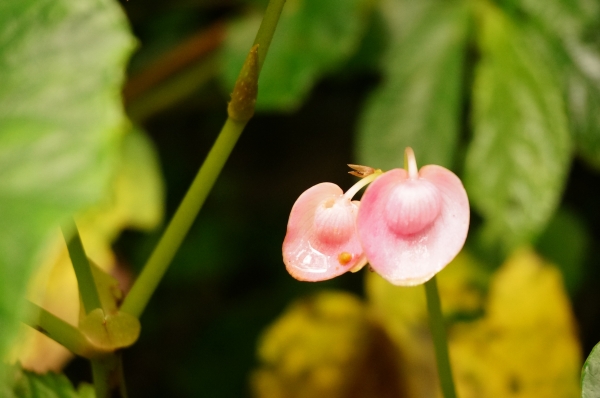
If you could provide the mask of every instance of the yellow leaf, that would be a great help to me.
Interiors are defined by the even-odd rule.
[[[452,330],[451,353],[461,397],[468,398],[502,397],[563,398],[579,396],[579,377],[581,365],[581,349],[576,336],[574,319],[560,273],[555,267],[545,263],[530,250],[523,249],[515,253],[495,275],[490,287],[485,317],[471,324],[457,324]]]
[[[451,361],[459,397],[464,398],[513,397],[549,398],[576,397],[579,393],[579,375],[581,364],[580,346],[576,337],[574,319],[559,271],[553,266],[544,262],[530,250],[524,249],[514,253],[491,278],[488,291],[485,287],[488,278],[483,267],[463,252],[437,276],[444,313],[449,324],[448,330]],[[388,332],[396,347],[407,382],[409,392],[408,397],[423,398],[440,396],[425,303],[424,287],[401,288],[390,285],[374,273],[367,277],[367,292],[372,313]]]
[[[295,301],[285,312],[264,334],[259,345],[258,354],[261,366],[252,373],[252,384],[254,395],[260,398],[312,398],[316,397],[339,398],[362,397],[392,398],[401,396],[401,385],[397,377],[396,357],[385,354],[393,351],[387,336],[378,328],[371,324],[364,304],[357,298],[347,293],[337,292],[322,292],[312,297]]]

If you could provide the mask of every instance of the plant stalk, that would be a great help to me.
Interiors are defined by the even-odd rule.
[[[54,340],[75,354],[87,358],[94,357],[95,349],[79,329],[52,314],[34,303],[28,301],[25,303],[27,316],[23,321],[24,323]]]
[[[102,306],[90,265],[89,260],[85,252],[75,221],[72,218],[68,223],[64,223],[61,227],[63,235],[66,239],[70,232],[73,231],[73,236],[67,243],[69,255],[75,272],[79,290],[86,315],[96,308],[102,308]]]
[[[441,304],[435,275],[432,279],[425,283],[425,287],[431,332],[433,340],[439,377],[440,385],[444,398],[456,398],[456,394],[449,357],[447,338],[444,322],[441,310]]]
[[[141,316],[146,306],[193,223],[243,129],[246,124],[227,119],[220,134],[180,205],[131,290],[121,307],[121,311],[131,314],[137,317]]]
[[[122,356],[118,353],[112,353],[104,357],[96,358],[91,360],[93,382],[96,395],[96,398],[110,398],[115,397],[124,398],[128,398],[123,375]]]
[[[131,290],[124,300],[121,310],[139,318],[143,312],[155,290],[192,225],[204,202],[249,119],[253,113],[253,108],[247,120],[243,120],[229,112],[229,116],[224,125],[217,139],[189,189]],[[258,76],[277,25],[285,0],[271,0],[268,5],[252,49],[235,86],[257,85]],[[247,106],[256,99],[256,89],[253,98],[246,91],[241,97],[245,101],[242,105]],[[234,88],[233,98],[239,97]],[[245,79],[245,84],[237,84]]]
[[[270,0],[264,15],[260,26],[252,46],[259,45],[258,58],[258,73],[260,74],[263,65],[281,14],[286,0]]]

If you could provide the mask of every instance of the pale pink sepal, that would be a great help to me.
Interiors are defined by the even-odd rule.
[[[355,224],[359,206],[357,202],[352,202],[344,197],[341,188],[331,183],[320,183],[303,192],[293,206],[288,223],[287,233],[283,243],[283,259],[288,272],[296,279],[304,281],[320,281],[330,279],[344,273],[353,268],[362,265],[366,262],[358,237]]]
[[[440,166],[430,165],[422,167],[416,178],[410,178],[406,170],[400,169],[389,170],[370,184],[362,198],[357,223],[358,233],[366,256],[372,268],[390,282],[396,285],[409,286],[424,283],[445,267],[462,249],[468,232],[470,215],[467,194],[459,178],[452,172]]]

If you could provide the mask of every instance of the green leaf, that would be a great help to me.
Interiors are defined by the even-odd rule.
[[[332,71],[341,66],[357,50],[368,19],[368,0],[288,0],[284,8],[259,80],[258,110],[279,110],[290,111],[299,107],[318,79],[324,74]],[[230,25],[223,51],[222,79],[227,90],[232,89],[258,29],[262,16],[258,13],[252,13]]]
[[[598,343],[592,350],[585,362],[582,371],[581,381],[582,391],[582,398],[596,398],[600,396],[600,343]]]
[[[5,385],[0,385],[0,391],[2,397],[9,398],[95,398],[95,393],[93,388],[90,384],[82,383],[77,391],[75,390],[70,381],[63,374],[47,373],[42,375],[32,372],[26,371],[16,367],[9,368],[9,377],[7,377],[9,384]]]
[[[590,234],[583,221],[575,212],[565,208],[560,208],[549,222],[547,227],[536,243],[536,247],[543,256],[557,266],[562,272],[565,286],[568,292],[572,295],[576,293],[582,281],[585,263],[588,255],[591,241]]]
[[[574,136],[578,152],[593,166],[600,168],[600,102],[600,36],[600,2],[593,0],[550,0],[542,2],[535,0],[514,0],[517,6],[528,15],[543,34],[544,39],[552,45],[550,57],[564,59],[567,65],[562,68],[564,83],[567,90],[567,98],[571,130]]]
[[[565,34],[561,37],[530,23],[520,25],[522,37],[528,41],[528,45],[539,53],[543,62],[557,77],[557,85],[564,89],[571,133],[578,154],[591,165],[600,168],[600,112],[598,112],[600,105],[600,40],[595,46],[584,43],[583,37],[573,34]],[[600,26],[596,29],[600,32]]]
[[[600,111],[600,74],[598,77],[598,82],[594,82],[587,78],[582,73],[573,73],[569,82],[568,103],[570,114],[571,127],[573,132],[578,151],[582,156],[586,160],[593,166],[600,170]],[[588,58],[595,66],[596,70],[600,70],[600,50],[595,54],[595,58]]]
[[[564,186],[570,160],[571,145],[562,93],[549,66],[540,60],[536,52],[522,36],[520,32],[498,9],[489,6],[482,9],[480,40],[481,59],[476,68],[473,91],[473,139],[468,149],[465,174],[465,185],[473,206],[481,212],[485,220],[484,234],[489,242],[506,250],[535,237],[544,227],[555,210]]]
[[[414,150],[419,164],[438,164],[451,167],[459,133],[465,51],[467,39],[469,9],[463,2],[436,2],[425,10],[419,8],[407,9],[413,16],[409,30],[396,35],[398,39],[393,41],[388,51],[383,85],[372,95],[367,104],[360,124],[357,145],[360,163],[383,169],[401,168],[404,148],[410,145]],[[404,2],[398,2],[397,8],[406,9]]]
[[[382,59],[386,52],[389,39],[389,34],[384,16],[381,9],[377,9],[371,14],[367,23],[367,27],[359,45],[356,51],[348,61],[344,64],[344,68],[338,71],[339,78],[343,79],[347,77],[352,78],[358,74],[375,73],[379,73],[382,63]]]
[[[534,19],[539,24],[546,29],[548,33],[556,35],[563,39],[572,38],[583,35],[586,30],[598,25],[598,17],[600,17],[600,4],[595,0],[547,0],[543,2],[536,0],[510,0],[510,2]]]
[[[14,338],[26,285],[34,265],[41,262],[50,238],[55,233],[61,220],[102,198],[108,186],[108,180],[113,170],[120,132],[127,123],[122,111],[120,92],[124,67],[134,43],[121,9],[112,0],[25,0],[0,2],[0,121],[0,244],[0,357],[5,355],[9,342]]]

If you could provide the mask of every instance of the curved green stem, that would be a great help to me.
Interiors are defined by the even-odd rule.
[[[430,322],[430,326],[434,345],[440,383],[444,398],[456,398],[456,394],[454,384],[449,357],[447,340],[445,327],[441,309],[441,305],[437,285],[436,276],[425,283],[426,296]]]
[[[140,317],[149,300],[194,221],[242,131],[246,123],[241,123],[228,119],[223,127],[218,138],[200,169],[188,191],[142,271],[121,307],[121,311]]]
[[[159,283],[188,232],[246,124],[248,120],[233,119],[229,111],[229,116],[212,148],[180,205],[131,290],[124,300],[121,310],[135,316],[140,317]],[[246,79],[244,86],[257,84],[258,74],[263,63],[283,7],[285,0],[271,0],[266,10],[253,47],[238,80]],[[255,100],[256,90],[252,90],[255,98],[245,95],[243,101],[253,104]]]

